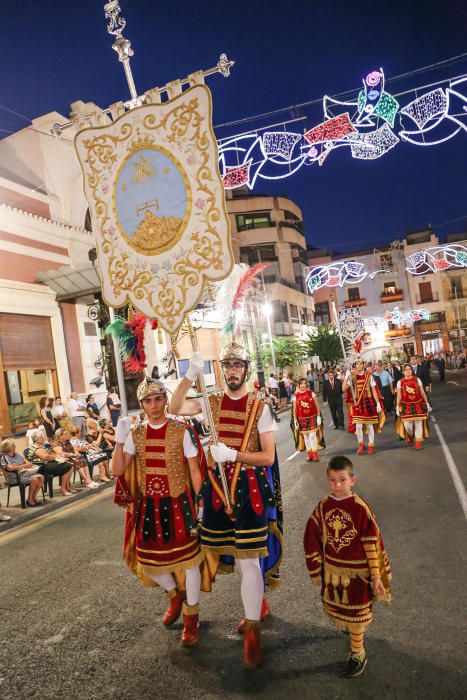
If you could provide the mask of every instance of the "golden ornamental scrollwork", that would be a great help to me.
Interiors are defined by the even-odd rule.
[[[203,86],[196,86],[169,103],[143,106],[124,115],[110,125],[83,130],[77,137],[77,148],[85,178],[85,187],[97,240],[98,257],[103,283],[103,294],[110,305],[118,306],[130,302],[148,316],[157,317],[168,332],[177,332],[186,313],[198,303],[206,281],[223,279],[229,274],[233,261],[223,187],[218,170],[216,144],[211,124],[209,91]],[[146,212],[138,217],[138,225],[131,230],[131,239],[125,236],[117,215],[115,193],[122,164],[134,154],[135,175],[130,183],[132,187],[144,186],[155,174],[156,167],[138,152],[150,149],[166,154],[175,163],[183,177],[189,173],[189,182],[185,180],[186,217],[158,213],[159,199],[156,195],[146,204]]]

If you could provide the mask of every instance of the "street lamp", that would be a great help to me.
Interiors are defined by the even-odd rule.
[[[262,308],[267,320],[267,324],[270,344],[271,348],[272,360],[274,372],[277,372],[275,351],[274,349],[272,333],[271,324],[272,306],[267,300]],[[265,296],[267,295],[263,286]]]

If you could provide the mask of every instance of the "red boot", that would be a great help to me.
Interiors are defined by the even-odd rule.
[[[178,620],[182,611],[182,605],[186,597],[185,592],[181,592],[176,589],[166,592],[166,594],[169,598],[169,604],[162,618],[163,624],[167,626],[171,625]]]
[[[312,461],[317,462],[319,462],[319,459],[317,451],[312,451],[311,453],[312,457]]]
[[[190,606],[183,602],[183,619],[184,625],[181,637],[181,642],[183,646],[192,646],[197,644],[199,640],[199,605]]]
[[[422,447],[422,442],[417,440],[415,442],[415,448],[416,450],[420,450]]]
[[[266,598],[263,595],[263,598],[260,615],[260,620],[262,621],[272,614]],[[240,622],[237,627],[237,631],[239,634],[243,634],[245,630],[245,619],[243,618]]]
[[[313,454],[311,450],[308,450],[307,453],[307,462],[313,461],[313,459],[312,454]]]
[[[359,442],[358,444],[357,455],[362,455],[364,452],[364,445],[363,441],[362,443]]]
[[[262,665],[260,637],[260,622],[245,619],[243,642],[243,663],[245,667],[250,669],[259,667]]]
[[[368,447],[368,454],[370,455],[374,455],[375,453],[375,448],[373,444],[369,444]]]

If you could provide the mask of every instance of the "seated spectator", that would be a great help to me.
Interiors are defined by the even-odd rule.
[[[34,467],[32,463],[24,458],[21,454],[17,452],[15,442],[10,439],[5,439],[1,444],[0,449],[5,470],[13,475],[15,484],[17,479],[22,484],[29,486],[28,492],[27,503],[29,507],[43,506],[43,502],[38,501],[36,497],[43,485],[44,481],[43,475],[38,472],[39,467]],[[8,474],[6,477],[8,483]]]
[[[46,445],[42,431],[37,430],[32,432],[32,444],[29,455],[32,464],[40,466],[40,472],[46,475],[58,476],[61,477],[61,492],[64,497],[72,494],[69,486],[71,477],[73,472],[73,465],[55,453],[51,445]]]
[[[108,481],[106,474],[109,468],[108,461],[108,457],[105,451],[98,447],[95,450],[93,445],[86,439],[82,438],[79,427],[75,427],[72,432],[70,441],[77,453],[85,457],[91,478],[93,478],[93,471],[94,465],[98,465],[101,477],[101,481]]]
[[[101,481],[107,482],[111,480],[111,475],[109,463],[109,454],[106,441],[105,441],[103,436],[104,430],[98,426],[97,422],[90,422],[88,429],[88,433],[85,438],[90,446],[90,451],[100,452],[104,451],[107,456],[107,461],[102,463],[104,466],[105,476],[101,476]]]
[[[46,434],[49,439],[53,437],[56,428],[54,419],[52,413],[50,409],[50,400],[46,397],[41,397],[39,404],[40,414],[41,421],[45,429]]]
[[[84,485],[88,488],[97,488],[98,484],[92,480],[86,459],[73,445],[70,440],[71,437],[69,432],[65,429],[59,428],[55,434],[57,441],[53,449],[55,453],[73,464],[74,468],[76,468]]]

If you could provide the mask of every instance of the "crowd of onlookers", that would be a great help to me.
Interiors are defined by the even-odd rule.
[[[41,490],[46,488],[48,477],[59,477],[61,495],[65,497],[73,494],[72,477],[78,477],[81,487],[93,489],[113,478],[110,465],[112,453],[115,445],[115,426],[121,413],[120,399],[114,389],[110,387],[105,404],[99,408],[93,395],[88,395],[85,402],[79,399],[77,393],[72,392],[68,401],[64,405],[60,396],[53,398],[42,397],[39,402],[37,417],[29,423],[26,435],[27,447],[21,454],[14,440],[8,437],[0,442],[0,465],[6,485],[21,485],[27,487],[27,507],[38,507],[47,502],[40,498]],[[1,514],[0,521],[10,520],[9,516]],[[100,417],[103,408],[109,417]]]

